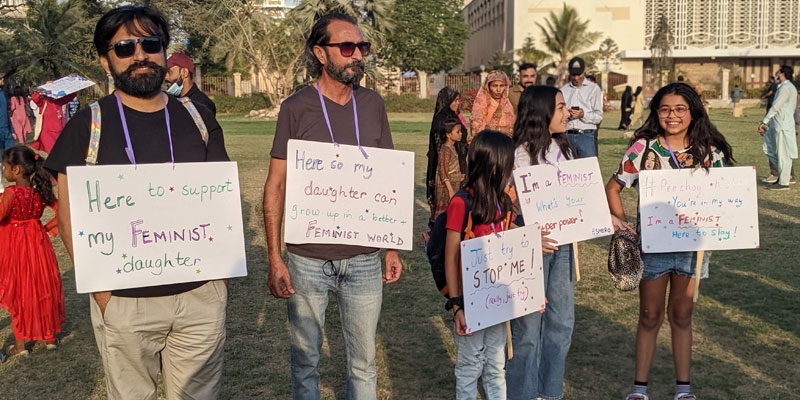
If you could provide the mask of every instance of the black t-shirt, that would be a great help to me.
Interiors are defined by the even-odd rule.
[[[215,118],[216,115],[216,108],[215,104],[205,93],[198,89],[197,85],[193,84],[187,93],[185,97],[188,97],[193,103],[202,105],[210,111]]]
[[[202,137],[191,116],[184,106],[172,96],[168,96],[168,105],[175,162],[230,161],[225,148],[222,129],[216,120],[205,107],[196,107],[204,121],[208,131],[208,145],[203,142]],[[171,158],[166,126],[164,109],[150,113],[142,112],[123,106],[136,162],[140,164],[169,162]],[[91,109],[87,107],[80,110],[65,126],[43,166],[53,173],[66,173],[66,167],[84,165],[89,142],[91,125]],[[120,165],[131,164],[125,152],[126,142],[115,96],[111,95],[99,100],[102,115],[100,144],[98,150],[97,165]],[[124,297],[151,297],[172,295],[188,291],[203,285],[205,281],[118,290],[113,291],[113,295]]]
[[[287,159],[287,146],[289,138],[321,142],[331,142],[331,136],[326,123],[316,87],[308,86],[289,97],[281,105],[278,117],[273,145],[270,155],[274,158]],[[358,86],[354,91],[359,119],[360,144],[364,147],[373,147],[389,149],[393,148],[391,133],[383,99],[374,91]],[[331,125],[331,129],[337,142],[341,144],[357,145],[352,100],[342,106],[323,96]],[[322,259],[338,260],[372,252],[378,249],[369,247],[332,244],[287,244],[287,250],[301,256]]]

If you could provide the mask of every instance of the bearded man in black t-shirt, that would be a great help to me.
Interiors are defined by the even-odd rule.
[[[216,399],[220,393],[227,297],[227,282],[216,280],[92,293],[90,300],[92,324],[104,367],[109,398],[156,399],[156,378],[161,370],[168,398]],[[176,99],[160,91],[166,71],[166,47],[170,40],[167,20],[154,9],[145,6],[129,5],[110,10],[98,21],[94,35],[94,43],[104,69],[114,77],[116,93],[99,100],[102,139],[96,152],[96,165],[144,163],[228,161],[221,128],[209,111],[200,105],[196,107],[207,129],[207,144],[189,111]],[[83,108],[69,121],[54,146],[44,166],[58,176],[59,227],[65,246],[73,257],[66,167],[86,165],[91,131],[91,109]],[[126,154],[126,126],[133,155]],[[167,122],[170,126],[172,143],[168,137]]]

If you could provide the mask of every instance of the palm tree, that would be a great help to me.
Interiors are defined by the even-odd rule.
[[[23,18],[0,18],[0,31],[5,32],[0,43],[0,70],[6,71],[10,79],[21,84],[39,83],[61,77],[73,73],[78,73],[96,80],[103,81],[105,74],[95,60],[92,44],[92,24],[87,18],[84,1],[76,0],[69,0],[60,4],[55,0],[32,0],[27,2],[27,16]]]
[[[567,80],[567,63],[573,56],[580,55],[580,51],[589,47],[600,37],[600,32],[588,32],[588,20],[580,20],[575,8],[568,6],[564,4],[562,12],[558,15],[551,11],[544,25],[537,23],[542,33],[545,46],[551,55],[556,65],[556,74],[558,86]]]
[[[361,24],[360,27],[366,39],[378,46],[382,45],[386,37],[395,26],[389,16],[394,5],[394,0],[301,0],[292,12],[308,32],[318,18],[332,11],[339,11],[357,18],[359,20],[365,20],[368,24]]]

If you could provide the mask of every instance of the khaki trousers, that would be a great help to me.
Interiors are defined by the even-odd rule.
[[[215,399],[219,397],[223,360],[223,349],[226,336],[225,326],[227,297],[227,288],[222,280],[211,281],[196,289],[176,295],[159,297],[132,298],[112,296],[102,316],[94,297],[90,295],[91,318],[98,348],[103,362],[109,399],[137,399],[148,400],[157,398],[157,376],[162,373],[167,399]]]

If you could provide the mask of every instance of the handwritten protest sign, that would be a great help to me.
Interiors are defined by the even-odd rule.
[[[557,164],[545,164],[519,168],[514,171],[514,181],[520,205],[526,224],[536,222],[546,231],[550,232],[549,237],[561,244],[566,244],[611,235],[613,230],[604,188],[604,184],[596,157],[564,161]]]
[[[77,291],[81,293],[159,285],[243,276],[247,274],[237,165],[233,162],[154,164],[68,167],[67,172]]]
[[[756,192],[756,172],[754,167],[733,167],[729,168],[712,168],[707,175],[704,170],[665,170],[641,171],[639,180],[640,210],[643,251],[653,253],[683,251],[759,248],[759,233]]]
[[[70,75],[40,86],[35,89],[49,98],[57,99],[91,86],[95,85],[96,83],[82,76],[76,75]]]
[[[372,148],[365,148],[367,159],[356,146],[297,140],[288,140],[285,214],[285,242],[290,243],[318,243],[359,245],[372,247],[411,250],[412,244],[414,153],[406,151]]]
[[[536,224],[527,226],[481,237],[461,242],[462,281],[467,332],[477,331],[545,308],[541,237]]]

